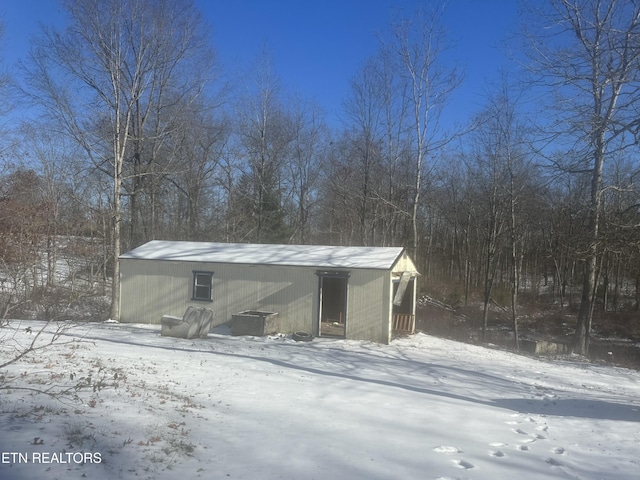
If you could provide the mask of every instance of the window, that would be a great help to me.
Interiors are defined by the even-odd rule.
[[[192,299],[200,301],[212,301],[212,282],[213,272],[195,271],[193,273],[194,277],[193,284],[193,295]]]

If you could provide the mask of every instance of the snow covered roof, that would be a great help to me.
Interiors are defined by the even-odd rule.
[[[402,247],[355,247],[333,246],[300,245],[257,244],[168,241],[153,240],[122,255],[120,259],[163,260],[208,263],[221,263],[283,265],[325,268],[346,268],[391,269],[396,261],[404,251]]]

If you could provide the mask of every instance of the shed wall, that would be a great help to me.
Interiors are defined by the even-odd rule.
[[[401,273],[405,271],[411,271],[416,272],[416,267],[412,260],[405,251],[398,259],[395,263],[392,269],[392,273],[393,272]]]
[[[319,283],[315,268],[308,267],[205,263],[130,259],[121,259],[121,322],[159,324],[163,315],[181,316],[189,305],[209,307],[215,312],[215,324],[221,324],[230,321],[233,314],[246,310],[258,310],[278,312],[281,333],[289,333],[299,330],[317,333]],[[390,272],[385,270],[351,270],[348,285],[346,337],[352,339],[358,339],[389,343],[390,319]],[[212,302],[192,301],[193,270],[213,272]]]
[[[282,331],[290,331],[294,328],[311,331],[316,276],[308,269],[301,267],[258,266],[183,262],[136,260],[128,259],[121,262],[121,322],[159,324],[162,315],[181,316],[189,305],[211,308],[215,314],[215,323],[220,324],[230,320],[233,314],[245,310],[258,310],[278,312]],[[212,302],[192,301],[193,270],[213,272]]]
[[[381,343],[389,343],[390,307],[391,301],[390,296],[390,272],[378,270],[360,271],[352,272],[348,286],[349,290],[348,295],[346,331],[346,337],[350,339],[375,341]]]

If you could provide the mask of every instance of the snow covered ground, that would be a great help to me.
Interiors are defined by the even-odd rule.
[[[5,384],[46,388],[92,376],[92,385],[111,384],[109,388],[82,391],[82,402],[59,401],[23,390],[0,391],[0,479],[130,479],[476,479],[597,479],[616,480],[640,478],[640,372],[567,360],[541,360],[422,335],[396,340],[387,346],[355,341],[316,339],[310,343],[292,341],[289,336],[234,337],[220,329],[205,339],[184,340],[159,336],[159,326],[104,324],[82,324],[60,340],[82,339],[44,351],[4,369]],[[3,340],[0,355],[5,360],[13,343],[30,341],[40,323],[22,321],[0,329]]]

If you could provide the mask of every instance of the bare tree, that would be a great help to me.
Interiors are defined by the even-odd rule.
[[[475,179],[474,198],[471,214],[481,237],[483,268],[483,284],[484,288],[483,301],[482,338],[485,341],[488,324],[488,314],[505,240],[505,233],[508,227],[508,214],[504,186],[508,181],[508,177],[504,167],[503,158],[504,153],[501,134],[492,121],[497,119],[490,117],[490,121],[483,121],[476,133],[476,141],[469,164],[470,174]]]
[[[216,175],[220,167],[220,162],[224,155],[230,133],[229,122],[225,117],[217,118],[212,114],[205,114],[203,109],[198,106],[192,110],[186,110],[180,122],[180,126],[172,136],[173,156],[180,160],[167,173],[173,184],[179,191],[180,199],[177,206],[170,210],[187,220],[187,226],[179,225],[179,230],[186,232],[185,237],[190,240],[195,240],[202,237],[202,224],[206,217],[205,212],[207,204],[207,194],[213,187],[216,182]],[[219,207],[216,205],[209,205],[210,210]],[[185,208],[179,208],[183,202],[187,202]]]
[[[192,126],[197,130],[198,119],[204,115],[212,115],[213,105],[218,106],[217,99],[205,97],[205,89],[214,79],[217,73],[214,54],[208,43],[207,31],[198,11],[188,2],[183,5],[167,2],[156,6],[152,3],[148,8],[153,8],[153,16],[151,21],[141,19],[145,24],[145,33],[134,38],[133,50],[143,50],[143,55],[152,57],[145,65],[145,77],[146,87],[134,104],[134,113],[132,117],[131,148],[125,164],[126,185],[131,217],[131,247],[158,236],[160,209],[158,205],[161,195],[162,182],[168,170],[179,168],[180,158],[167,144],[174,134],[180,135],[183,130]]]
[[[4,273],[0,288],[2,295],[2,311],[3,319],[9,311],[27,302],[35,290],[41,286],[40,278],[41,248],[45,234],[48,211],[48,206],[40,194],[42,180],[33,169],[17,168],[3,179],[0,191],[0,248],[0,268]]]
[[[380,71],[378,59],[374,57],[367,61],[351,81],[350,93],[343,105],[346,116],[349,141],[351,146],[349,154],[349,164],[358,166],[356,183],[348,186],[352,199],[358,203],[353,207],[357,214],[359,230],[359,241],[363,246],[374,243],[375,232],[374,207],[373,203],[376,178],[374,172],[381,161],[381,124],[383,112],[383,86],[380,81]]]
[[[550,9],[533,17],[531,24],[541,28],[530,34],[535,73],[541,78],[541,83],[555,92],[554,103],[560,107],[557,133],[566,135],[573,139],[572,150],[579,152],[580,164],[562,166],[565,170],[590,174],[590,195],[586,216],[588,238],[584,260],[582,294],[575,338],[575,352],[585,354],[588,350],[596,286],[597,263],[599,252],[604,167],[607,160],[615,151],[635,143],[639,124],[636,106],[640,100],[640,72],[637,67],[640,56],[640,4],[633,1],[603,0],[550,0]]]
[[[378,75],[382,97],[381,106],[382,110],[381,129],[381,157],[384,182],[380,190],[379,196],[382,236],[382,245],[394,245],[405,241],[406,226],[411,218],[411,207],[407,201],[411,184],[412,160],[410,154],[410,128],[411,124],[409,91],[410,85],[405,76],[397,74],[403,69],[398,64],[398,58],[394,53],[382,48],[378,55],[380,65]]]
[[[531,149],[525,126],[520,117],[514,88],[507,83],[508,78],[504,77],[498,93],[489,99],[489,106],[486,112],[486,123],[479,131],[486,139],[492,138],[491,148],[496,160],[496,166],[502,172],[496,179],[504,201],[506,231],[508,235],[507,248],[507,263],[509,267],[510,287],[510,307],[515,349],[519,351],[518,295],[520,286],[521,268],[524,255],[524,234],[528,223],[538,215],[530,215],[530,221],[525,220],[525,215],[535,212],[535,208],[526,209],[526,203],[534,204],[536,197],[534,193],[537,189],[532,187],[531,179],[536,178],[531,162]],[[485,313],[487,306],[485,297]]]
[[[280,82],[275,71],[273,60],[266,46],[259,59],[256,69],[256,82],[248,87],[248,93],[244,96],[239,117],[239,136],[240,150],[245,160],[242,190],[247,193],[244,199],[244,203],[254,221],[250,238],[259,243],[285,242],[290,236],[288,227],[285,222],[285,214],[282,202],[283,192],[282,173],[293,137],[289,114],[284,106],[280,95]]]
[[[297,244],[308,244],[311,240],[311,218],[313,208],[317,202],[317,190],[321,167],[321,160],[325,157],[328,141],[328,131],[323,119],[323,114],[316,103],[307,104],[302,102],[297,102],[292,112],[292,129],[291,158],[286,167],[291,185],[290,189],[296,212],[293,216],[295,218],[293,231]]]
[[[445,68],[443,58],[447,48],[441,18],[444,10],[440,9],[427,13],[421,9],[411,20],[399,20],[392,23],[393,35],[389,45],[384,47],[397,55],[401,69],[401,75],[405,76],[408,82],[409,109],[413,134],[411,138],[411,151],[414,158],[414,183],[411,211],[411,222],[412,230],[411,249],[413,258],[417,258],[419,235],[419,214],[426,161],[451,139],[440,128],[440,116],[450,94],[458,85],[460,81],[456,68]]]
[[[181,98],[197,98],[203,87],[199,80],[192,83],[193,77],[185,77],[181,67],[202,41],[200,16],[191,1],[111,0],[64,1],[64,6],[69,16],[69,26],[63,31],[45,28],[42,38],[34,45],[27,68],[27,76],[32,88],[30,94],[58,124],[64,133],[72,136],[83,148],[96,167],[112,178],[111,208],[112,238],[111,253],[113,268],[111,319],[119,319],[119,262],[123,216],[122,199],[126,177],[125,167],[129,156],[138,153],[130,141],[143,135],[146,114],[153,112],[154,126],[151,130],[158,141],[170,119],[158,117],[167,104]]]

